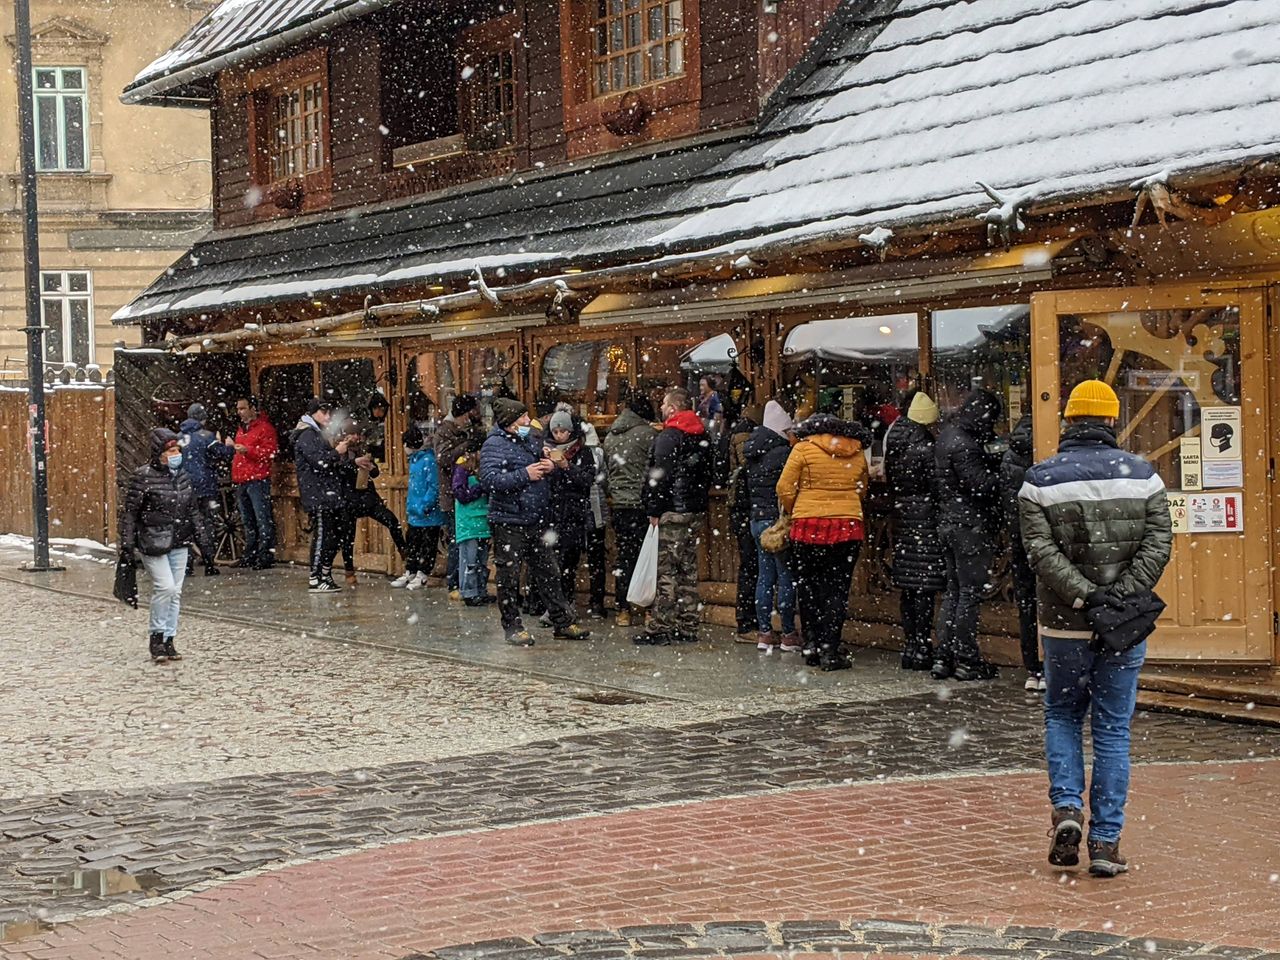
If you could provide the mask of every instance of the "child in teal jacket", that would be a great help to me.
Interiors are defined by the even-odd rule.
[[[459,554],[459,576],[460,590],[466,606],[479,606],[495,602],[496,598],[490,596],[487,589],[489,576],[488,559],[490,532],[488,521],[488,499],[482,489],[477,475],[478,453],[473,451],[459,458],[453,469],[451,486],[455,499],[455,533]]]

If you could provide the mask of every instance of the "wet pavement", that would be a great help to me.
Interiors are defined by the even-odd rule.
[[[182,663],[155,668],[142,657],[141,614],[98,598],[109,567],[73,560],[58,593],[6,582],[25,575],[0,569],[8,628],[0,636],[8,683],[0,705],[0,742],[9,760],[0,778],[0,956],[44,958],[304,957],[466,960],[807,955],[1214,957],[1280,960],[1280,854],[1270,837],[1280,786],[1280,730],[1140,712],[1135,723],[1134,795],[1125,843],[1135,869],[1110,883],[1047,869],[1039,704],[1007,678],[996,684],[940,685],[897,670],[891,655],[861,650],[856,671],[827,676],[732,643],[724,630],[703,647],[635,651],[617,634],[584,644],[545,643],[532,663],[502,645],[491,611],[466,611],[431,589],[409,598],[369,584],[336,599],[296,595],[295,571],[272,571],[269,594],[249,575],[194,581]],[[279,630],[265,622],[266,598],[280,598]]]

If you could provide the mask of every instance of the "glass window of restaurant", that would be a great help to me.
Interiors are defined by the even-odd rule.
[[[1011,430],[1024,413],[1030,413],[1030,308],[1026,304],[936,310],[931,313],[932,364],[931,369],[935,399],[944,416],[957,410],[969,392],[975,389],[987,389],[998,395],[1004,405],[1005,426]]]
[[[542,361],[539,378],[537,406],[540,413],[544,413],[560,402],[570,403],[581,417],[588,418],[616,416],[629,382],[630,366],[629,350],[623,343],[607,340],[593,340],[557,344],[546,351]]]
[[[449,414],[456,391],[453,357],[451,351],[424,351],[411,357],[408,366],[407,412],[409,422],[415,424],[428,436],[432,435],[437,424]]]
[[[492,415],[491,398],[498,396],[518,396],[520,392],[516,359],[516,344],[512,343],[470,347],[465,350],[466,371],[465,376],[466,392],[476,395],[480,401],[482,415],[487,426],[492,426]]]

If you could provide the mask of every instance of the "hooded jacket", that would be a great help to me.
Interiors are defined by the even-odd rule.
[[[488,522],[488,501],[473,466],[474,461],[469,457],[462,457],[453,469],[452,488],[454,499],[455,536],[458,541],[490,539],[491,534]]]
[[[799,440],[791,450],[776,488],[780,508],[796,519],[824,517],[862,519],[862,499],[868,485],[868,469],[864,449],[871,436],[861,424],[845,421],[830,415],[818,414],[807,419],[796,427],[795,433]]]
[[[1032,425],[1030,415],[1024,415],[1015,426],[1009,437],[1009,445],[1002,458],[1000,468],[1001,501],[1004,521],[1012,537],[1020,537],[1020,528],[1018,499],[1026,471],[1033,463]]]
[[[668,513],[687,514],[703,513],[707,510],[711,483],[711,450],[705,428],[695,411],[684,410],[677,412],[667,420],[655,441],[649,458],[647,483],[643,491],[642,501],[647,515],[652,518]]]
[[[935,447],[936,479],[941,525],[991,532],[998,525],[1000,480],[998,460],[986,452],[986,445],[995,439],[994,427],[1000,417],[1002,405],[998,397],[989,391],[978,390],[971,393],[962,406],[943,427]]]
[[[485,439],[483,426],[469,416],[464,422],[451,418],[443,420],[436,428],[433,446],[440,475],[440,508],[446,512],[454,510],[454,497],[452,489],[452,468],[471,449],[478,449]]]
[[[899,418],[887,435],[885,469],[894,517],[894,545],[893,580],[899,588],[940,592],[946,585],[945,558],[938,532],[939,513],[935,480],[936,465],[934,436],[926,427],[908,418]]]
[[[734,529],[746,537],[750,536],[751,505],[747,485],[747,471],[746,448],[753,433],[761,426],[762,412],[757,406],[744,409],[740,417],[731,427],[729,457],[730,521]]]
[[[524,438],[495,426],[485,440],[480,452],[479,475],[482,487],[489,496],[489,520],[491,524],[507,524],[517,526],[541,526],[547,522],[550,497],[550,483],[545,479],[531,481],[526,468],[542,458],[542,436],[534,432]]]
[[[147,556],[160,556],[195,542],[204,557],[211,558],[215,554],[189,475],[181,468],[173,472],[161,457],[168,443],[180,440],[180,436],[167,429],[157,428],[150,433],[150,460],[130,476],[120,520],[120,544],[122,549],[135,549]]]
[[[1118,601],[1155,588],[1170,557],[1173,536],[1164,483],[1148,461],[1118,448],[1114,429],[1097,423],[1075,423],[1066,427],[1056,455],[1027,469],[1018,500],[1021,532],[1028,559],[1037,576],[1038,611],[1042,632],[1050,636],[1089,639],[1093,633],[1084,608],[1086,598],[1099,589]]]
[[[409,526],[422,528],[443,526],[444,516],[439,506],[440,472],[437,467],[435,454],[432,450],[423,448],[415,451],[408,456],[408,484],[406,498],[406,519]]]
[[[761,521],[772,523],[778,519],[779,513],[777,487],[792,448],[787,438],[767,427],[760,426],[753,431],[745,446],[744,488],[749,507],[749,517],[752,522]]]
[[[617,417],[604,438],[603,445],[606,460],[607,490],[614,509],[637,510],[642,508],[642,497],[647,477],[649,457],[658,434],[651,423],[628,408]]]
[[[187,473],[197,497],[208,500],[219,496],[218,466],[231,460],[235,451],[219,441],[214,433],[204,428],[199,420],[189,419],[181,424],[179,429],[183,437],[183,468]]]
[[[309,416],[303,416],[291,435],[300,501],[303,509],[309,512],[320,509],[340,509],[345,505],[344,485],[346,481],[344,459],[329,443],[318,424]]]
[[[231,476],[233,483],[241,484],[270,478],[271,469],[278,452],[278,441],[277,432],[264,413],[260,413],[247,425],[239,425],[233,442],[248,448],[246,453],[236,452],[232,461]]]

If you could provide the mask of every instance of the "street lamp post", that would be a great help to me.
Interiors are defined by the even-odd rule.
[[[50,571],[49,549],[48,487],[43,345],[45,329],[41,314],[37,181],[35,157],[34,113],[29,0],[15,0],[15,8],[21,167],[24,205],[24,237],[25,271],[28,357],[27,370],[29,386],[29,441],[32,454],[33,485],[32,490],[34,556],[25,569],[34,572]]]

